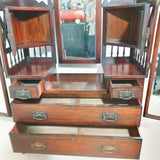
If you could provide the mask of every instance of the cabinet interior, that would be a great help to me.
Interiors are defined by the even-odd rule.
[[[111,6],[104,8],[104,23],[104,29],[105,35],[104,40],[105,38],[105,44],[107,44],[124,45],[130,47],[139,47],[141,39],[142,30],[143,26],[144,11],[144,7],[143,5],[139,6],[139,5],[134,4],[132,5],[127,5],[121,6],[123,5],[117,6]]]
[[[16,44],[18,48],[33,47],[38,46],[51,45],[51,36],[50,19],[49,10],[46,9],[42,10],[37,10],[33,8],[24,8],[24,10],[16,8],[9,8],[9,12],[11,17],[11,23]]]

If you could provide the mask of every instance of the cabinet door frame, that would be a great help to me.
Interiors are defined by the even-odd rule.
[[[157,31],[156,29],[156,34],[154,47],[153,51],[154,50],[151,64],[152,64],[151,66],[149,78],[147,91],[145,104],[143,116],[146,117],[154,119],[160,120],[160,116],[150,114],[148,111],[149,111],[150,97],[151,99],[152,88],[154,76],[155,68],[157,59],[158,51],[160,40],[160,14],[159,12]]]

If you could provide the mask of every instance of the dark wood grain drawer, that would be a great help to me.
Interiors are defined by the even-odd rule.
[[[136,98],[140,99],[142,96],[142,94],[143,90],[141,84],[137,81],[139,80],[111,80],[110,83],[110,94],[111,98],[118,98],[126,100],[134,98]]]
[[[44,90],[45,90],[45,84],[43,79],[41,80],[18,80],[14,82],[13,83],[9,88],[11,97],[12,98],[28,99],[31,98],[39,98]]]
[[[67,125],[90,126],[103,126],[107,127],[114,126],[139,126],[140,121],[141,109],[142,108],[139,101],[135,99],[136,100],[131,100],[127,101],[116,99],[109,100],[99,99],[90,99],[68,98],[42,98],[39,100],[14,100],[11,105],[14,121],[17,122],[35,124],[46,124],[63,125]]]
[[[39,126],[29,126],[18,124],[14,126],[14,127],[10,133],[10,137],[12,144],[14,152],[31,153],[53,154],[60,155],[66,155],[85,156],[102,157],[117,158],[121,158],[138,159],[140,154],[141,144],[142,140],[138,132],[137,128],[132,128],[128,129],[124,128],[119,129],[113,128],[93,128],[71,127]]]

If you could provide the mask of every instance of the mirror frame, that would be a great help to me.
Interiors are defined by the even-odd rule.
[[[160,40],[160,13],[159,13],[157,30],[156,31],[156,35],[153,54],[151,65],[150,73],[149,78],[147,92],[145,104],[143,116],[146,117],[154,119],[160,120],[160,116],[150,114],[148,111],[149,109],[150,100],[152,91],[152,88],[154,76],[156,63],[157,59],[159,46]]]
[[[93,59],[64,59],[63,56],[63,54],[62,42],[61,29],[60,19],[59,4],[59,0],[53,0],[54,2],[54,13],[55,17],[56,31],[57,47],[58,51],[59,63],[100,63],[101,43],[101,0],[96,0],[96,37],[95,58]]]

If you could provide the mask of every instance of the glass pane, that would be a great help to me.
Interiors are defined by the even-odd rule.
[[[152,91],[150,101],[148,113],[153,115],[160,116],[160,104],[159,106],[160,100],[160,45],[159,43],[159,48],[158,52],[157,61],[155,68],[154,78],[153,80]]]
[[[63,52],[63,58],[66,59],[91,59],[95,58],[95,47],[96,19],[95,21],[96,15],[96,4],[95,0],[59,0],[60,8],[61,29],[62,42]]]

